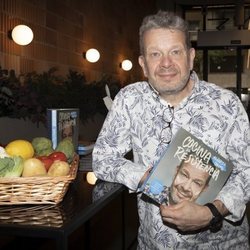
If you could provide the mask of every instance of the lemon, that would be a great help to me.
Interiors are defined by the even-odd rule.
[[[5,150],[10,156],[15,156],[13,155],[24,157],[22,158],[27,159],[33,157],[34,153],[34,149],[32,145],[29,141],[19,139],[21,140],[16,140],[12,141],[6,145]]]

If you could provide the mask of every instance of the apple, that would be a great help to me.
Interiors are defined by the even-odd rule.
[[[69,174],[70,169],[70,165],[66,162],[65,161],[55,160],[54,163],[53,163],[48,171],[48,176],[54,176],[52,177],[59,176],[64,176],[68,174]]]
[[[54,161],[58,160],[63,161],[67,162],[65,161],[67,161],[67,157],[64,153],[59,151],[54,151],[56,152],[51,153],[48,157]]]
[[[46,156],[37,156],[36,158],[40,160],[44,165],[47,171],[48,171],[53,162],[54,162],[50,157]]]
[[[41,176],[45,176],[47,175],[47,171],[44,165],[39,159],[35,158],[29,158],[24,161],[24,166],[22,174],[23,177]]]

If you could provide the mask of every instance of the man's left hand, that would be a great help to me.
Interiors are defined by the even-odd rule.
[[[184,201],[174,205],[161,205],[160,208],[160,212],[164,223],[165,222],[170,223],[175,225],[179,230],[184,231],[192,231],[200,229],[206,227],[209,223],[212,218],[212,215],[209,209],[205,206],[199,205],[193,202],[188,201]]]

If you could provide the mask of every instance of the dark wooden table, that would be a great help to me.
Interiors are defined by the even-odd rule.
[[[86,180],[86,172],[78,171],[77,177],[75,181],[71,183],[69,189],[61,203],[56,205],[34,205],[0,206],[0,235],[49,238],[56,240],[57,250],[64,250],[68,249],[68,237],[76,230],[84,224],[88,225],[88,221],[92,218],[108,204],[118,196],[123,196],[123,192],[127,189],[123,185],[100,181],[93,185],[88,184]],[[125,230],[123,230],[123,249],[125,248],[124,244]],[[122,212],[122,223],[124,226],[124,212]]]

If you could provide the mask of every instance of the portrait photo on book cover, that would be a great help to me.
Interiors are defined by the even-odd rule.
[[[214,200],[226,181],[232,169],[232,165],[219,155],[196,138],[191,135],[185,130],[181,130],[177,137],[159,162],[154,168],[152,172],[142,186],[142,192],[160,204],[176,204],[185,200],[192,201],[202,205],[206,203]],[[187,141],[195,143],[196,147],[191,147],[196,150],[184,146],[187,145]]]
[[[199,196],[209,188],[209,183],[212,177],[209,173],[203,170],[200,165],[203,164],[195,155],[194,153],[189,153],[186,158],[181,161],[180,164],[175,167],[175,172],[173,176],[172,182],[168,186],[163,184],[159,181],[155,180],[151,182],[151,185],[147,184],[145,187],[145,191],[151,196],[155,199],[161,204],[176,204],[184,200],[195,201],[197,200]]]
[[[78,116],[76,111],[72,111],[68,112],[60,112],[59,115],[59,131],[61,131],[61,138],[63,139],[68,138],[73,140],[75,132],[76,131],[74,131],[77,125],[77,118]]]

